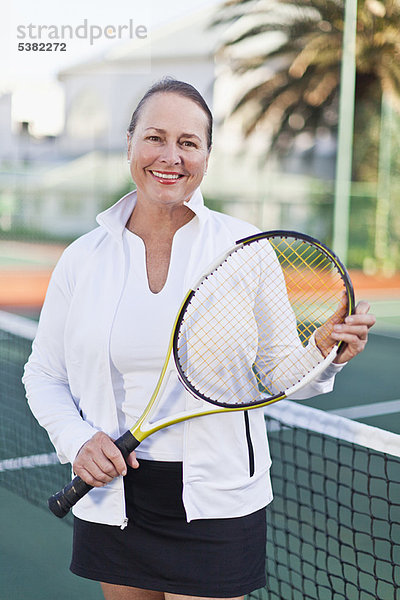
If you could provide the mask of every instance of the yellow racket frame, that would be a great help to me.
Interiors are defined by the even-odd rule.
[[[221,406],[215,401],[200,396],[185,378],[174,356],[174,344],[179,326],[180,320],[190,299],[205,278],[223,262],[230,254],[244,246],[258,240],[276,237],[291,237],[304,240],[319,248],[337,267],[345,286],[348,301],[347,314],[351,314],[354,310],[354,295],[352,285],[346,269],[335,254],[322,243],[309,236],[295,232],[278,230],[257,234],[237,241],[234,247],[227,251],[214,262],[199,280],[194,288],[188,291],[176,316],[169,342],[165,361],[155,388],[151,397],[144,411],[134,426],[114,442],[125,458],[147,437],[165,427],[191,419],[212,414],[231,412],[245,411],[263,407],[288,397],[303,387],[326,368],[334,359],[340,346],[336,344],[325,358],[298,382],[285,391],[273,397],[260,395],[260,401],[249,405]],[[155,412],[168,380],[168,373],[174,372],[175,368],[182,383],[189,392],[201,401],[201,406],[195,409],[177,413],[152,423],[151,418]],[[74,504],[93,488],[77,476],[60,491],[48,499],[49,509],[57,516],[61,518],[67,514]]]

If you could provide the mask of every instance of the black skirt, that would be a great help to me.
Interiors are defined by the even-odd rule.
[[[124,478],[127,509],[128,525],[125,529],[74,519],[74,535],[71,571],[80,576],[99,581],[151,590],[187,595],[224,598],[244,595],[265,585],[265,556],[266,530],[265,509],[237,518],[195,520],[188,523],[182,501],[182,463],[148,461],[141,459],[139,469],[128,468],[128,475]]]

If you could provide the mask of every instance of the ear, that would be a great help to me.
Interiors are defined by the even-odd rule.
[[[208,152],[205,163],[204,174],[206,174],[208,167],[209,160],[210,154],[210,152]]]
[[[131,143],[132,137],[131,135],[128,131],[127,134],[127,157],[128,163],[131,159],[131,155],[132,145],[132,141]]]

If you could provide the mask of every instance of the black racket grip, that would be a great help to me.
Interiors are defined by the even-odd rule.
[[[49,508],[54,515],[60,518],[65,517],[74,505],[94,487],[86,483],[78,476],[77,476],[61,490],[48,499],[48,504]],[[126,460],[129,454],[141,443],[132,435],[130,431],[129,430],[114,442],[121,452],[125,460]]]

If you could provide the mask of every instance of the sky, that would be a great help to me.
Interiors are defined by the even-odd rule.
[[[34,123],[35,133],[44,135],[57,133],[62,126],[63,98],[61,86],[57,81],[57,72],[74,64],[93,58],[121,42],[129,40],[131,35],[145,39],[158,26],[206,7],[219,6],[223,0],[191,0],[185,4],[180,0],[131,0],[114,0],[103,4],[96,0],[70,0],[66,2],[58,0],[14,0],[1,8],[0,19],[0,94],[13,92],[12,108],[14,121],[28,120]],[[72,31],[73,39],[67,33],[61,40],[55,36],[60,35],[63,26],[67,32]],[[29,44],[38,44],[35,50],[29,49]],[[91,29],[95,39],[90,40]],[[63,41],[66,49],[61,51]],[[52,43],[51,52],[47,44]]]

